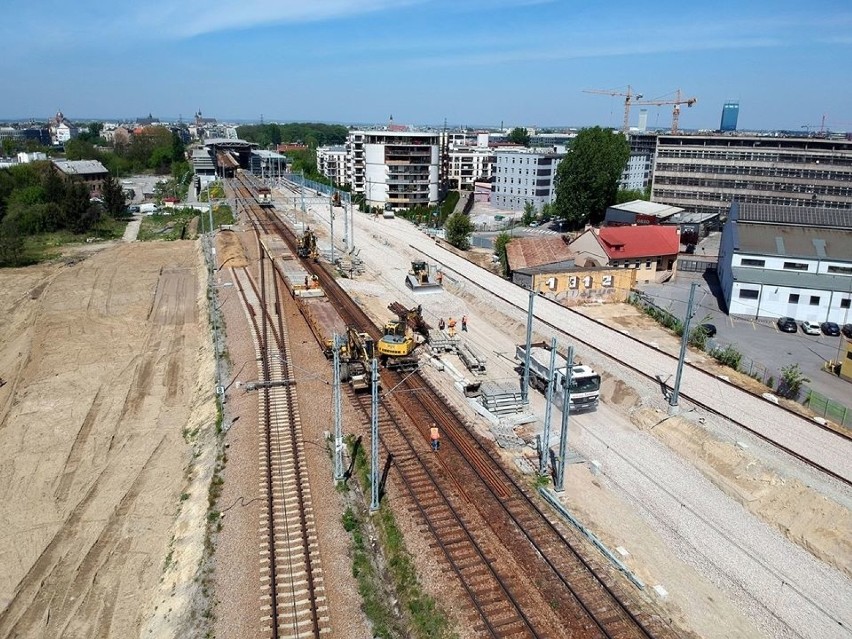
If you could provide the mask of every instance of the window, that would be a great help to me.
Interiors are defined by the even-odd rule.
[[[840,308],[843,309],[849,309],[850,307],[850,299],[842,299],[840,303]]]
[[[745,258],[741,258],[741,266],[760,267],[765,267],[765,260],[759,259]]]
[[[798,304],[799,302],[799,298],[800,298],[799,294],[790,294],[789,296],[788,303],[791,304]]]
[[[809,304],[812,306],[818,306],[820,303],[820,297],[818,296],[812,296],[811,295]]]
[[[830,273],[835,274],[852,275],[852,267],[845,267],[839,266],[831,265],[827,267],[827,272]]]
[[[646,261],[645,266],[645,268],[650,269],[651,265],[651,260],[649,257]]]
[[[789,262],[784,262],[783,269],[788,270],[807,271],[809,266],[805,263]]]
[[[739,292],[739,299],[758,299],[759,295],[759,291],[752,289],[741,289]]]

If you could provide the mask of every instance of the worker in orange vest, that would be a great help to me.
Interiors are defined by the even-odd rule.
[[[451,316],[448,321],[448,332],[451,337],[455,335],[456,330],[455,332],[456,321]]]
[[[440,437],[439,430],[434,423],[430,429],[430,435],[431,447],[434,452],[438,452],[440,445]]]

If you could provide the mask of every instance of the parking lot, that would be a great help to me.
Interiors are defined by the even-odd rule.
[[[709,271],[705,273],[678,273],[675,278],[664,284],[640,284],[636,287],[643,291],[659,306],[668,310],[681,319],[685,317],[692,283],[697,283],[691,326],[703,323],[714,324],[718,331],[712,343],[723,347],[730,344],[743,355],[745,373],[751,370],[760,375],[771,375],[777,383],[783,367],[797,362],[806,377],[811,380],[806,386],[823,395],[852,409],[848,400],[852,384],[821,369],[825,361],[838,359],[843,338],[823,335],[805,335],[799,326],[796,333],[781,333],[773,319],[746,320],[729,317],[725,312],[715,272]]]

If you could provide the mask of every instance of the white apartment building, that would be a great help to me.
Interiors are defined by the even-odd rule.
[[[729,314],[752,318],[789,316],[801,321],[849,323],[852,319],[852,210],[843,210],[797,206],[764,205],[734,202],[731,206],[721,237],[718,265],[718,275]]]
[[[336,185],[341,186],[347,183],[347,151],[344,145],[318,147],[316,151],[317,157],[317,168],[320,173],[331,180]]]
[[[510,210],[523,210],[526,203],[531,202],[538,211],[544,203],[553,203],[555,197],[555,181],[557,168],[564,156],[552,153],[542,153],[524,149],[515,150],[497,150],[491,202],[494,207]]]
[[[450,189],[458,189],[473,190],[475,181],[487,181],[492,177],[496,159],[495,151],[487,146],[451,146],[448,152],[447,177]]]
[[[440,133],[412,131],[351,131],[346,142],[346,182],[351,184],[353,193],[364,193],[368,206],[376,206],[398,210],[419,206],[433,206],[438,203],[441,193],[441,144]]]

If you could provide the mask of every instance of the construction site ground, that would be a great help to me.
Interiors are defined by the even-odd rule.
[[[231,289],[219,288],[233,368],[226,417],[228,451],[221,508],[226,511],[216,559],[216,583],[209,581],[203,560],[209,510],[208,485],[219,464],[204,266],[198,241],[91,246],[56,263],[0,272],[0,414],[0,637],[194,637],[215,597],[216,637],[246,637],[258,609],[256,525],[257,445],[251,433],[257,400],[239,387],[257,373],[249,363],[254,357],[239,304]],[[848,505],[774,467],[752,449],[715,438],[688,415],[667,419],[644,402],[646,390],[604,374],[601,405],[593,418],[626,437],[650,438],[682,459],[743,509],[832,568],[852,576],[851,522]],[[578,516],[612,548],[625,547],[624,562],[649,586],[663,585],[668,593],[657,601],[674,626],[706,638],[784,636],[781,628],[750,614],[723,584],[673,552],[671,538],[656,531],[646,514],[607,478],[596,475],[590,463],[569,465],[564,499]],[[443,293],[419,297],[404,287],[407,262],[423,256],[390,242],[382,226],[407,223],[358,215],[355,233],[366,272],[343,283],[378,323],[390,319],[389,302],[422,303],[427,320],[468,315],[471,342],[489,356],[489,376],[514,381],[513,345],[522,339],[524,326],[463,281],[446,280]],[[322,429],[329,421],[329,401],[323,398],[309,449],[319,472],[311,476],[318,519],[325,519],[323,560],[341,617],[350,619],[351,636],[367,636],[346,555],[346,538],[338,528],[343,508],[330,483]],[[631,306],[601,304],[582,310],[675,354],[678,341]],[[400,512],[427,591],[441,598],[443,576],[435,571],[416,522]],[[227,269],[252,262],[237,234],[219,233],[217,241],[222,284],[228,280]],[[424,373],[451,398],[485,438],[492,436],[443,371],[428,366]],[[305,402],[329,392],[324,371],[306,358],[303,365],[316,384],[304,383]],[[530,445],[502,452],[508,465],[534,461],[535,451]],[[575,437],[590,439],[593,421],[580,415]],[[308,331],[297,329],[298,351],[316,348]],[[534,412],[543,414],[543,396],[532,394]],[[533,429],[517,428],[518,435],[531,443]],[[473,257],[488,267],[491,252]],[[464,365],[449,355],[446,360],[462,371]],[[329,243],[317,219],[321,243]],[[758,385],[744,376],[737,383]]]
[[[204,269],[197,241],[120,244],[73,249],[60,262],[0,272],[0,376],[4,381],[0,395],[0,637],[138,637],[188,636],[204,604],[196,598],[203,575],[202,555],[208,505],[207,490],[215,459],[215,404],[212,400],[213,364],[205,310]]]

